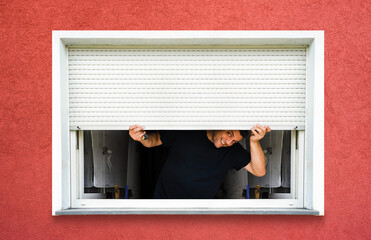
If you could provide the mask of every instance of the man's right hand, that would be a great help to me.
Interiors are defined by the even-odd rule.
[[[129,134],[133,140],[137,141],[141,141],[144,140],[144,136],[146,133],[146,131],[144,131],[144,127],[142,126],[137,125],[133,125],[129,127]]]

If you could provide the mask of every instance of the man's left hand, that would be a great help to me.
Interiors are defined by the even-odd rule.
[[[267,132],[270,132],[271,130],[269,126],[262,126],[258,124],[256,124],[251,128],[251,132],[250,141],[256,142],[263,138]]]

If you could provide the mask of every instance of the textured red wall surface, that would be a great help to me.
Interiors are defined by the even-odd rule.
[[[127,0],[99,1],[44,0],[22,1],[0,0],[0,49],[1,53],[0,118],[0,193],[0,239],[7,239],[174,239],[239,239],[370,239],[370,167],[370,92],[370,1],[310,0],[295,1],[289,0],[237,0],[231,1],[221,0],[141,1]],[[65,216],[51,217],[52,141],[52,30],[325,30],[325,217],[306,216],[197,216]]]

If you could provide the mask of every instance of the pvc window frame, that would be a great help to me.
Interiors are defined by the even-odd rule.
[[[53,31],[53,108],[52,179],[52,215],[116,214],[279,214],[324,215],[324,31],[318,31]],[[68,123],[68,75],[67,66],[68,46],[118,46],[120,45],[139,45],[144,46],[169,45],[220,45],[237,46],[241,45],[258,46],[307,46],[306,116],[305,131],[293,131],[292,136],[297,136],[298,150],[293,154],[298,160],[295,169],[297,178],[294,182],[296,191],[294,199],[234,200],[135,200],[82,199],[79,180],[83,153],[81,149],[83,133],[77,135],[78,131],[71,130]],[[79,149],[75,149],[77,137],[79,137]]]

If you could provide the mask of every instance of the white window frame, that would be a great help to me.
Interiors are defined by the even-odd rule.
[[[85,214],[299,214],[324,215],[324,31],[319,31],[53,31],[53,136],[52,201],[52,215]],[[149,45],[153,46],[160,45],[216,45],[281,46],[307,46],[306,118],[305,131],[293,131],[293,140],[298,132],[297,140],[299,148],[292,153],[298,160],[294,166],[296,173],[303,171],[302,176],[295,180],[295,199],[205,200],[137,200],[81,199],[82,194],[79,188],[81,179],[81,164],[83,156],[83,134],[78,134],[79,140],[79,149],[74,148],[77,143],[77,131],[70,131],[68,123],[68,84],[67,61],[68,49],[70,45],[77,46],[86,46]]]
[[[203,208],[208,209],[211,205],[214,210],[224,210],[227,205],[231,210],[235,209],[239,210],[245,208],[289,208],[296,209],[303,208],[303,188],[298,186],[303,186],[304,158],[304,147],[298,148],[295,146],[304,146],[304,130],[300,131],[291,131],[291,184],[290,193],[275,194],[282,199],[244,199],[224,200],[172,200],[171,204],[175,210],[179,210]],[[153,199],[149,200],[128,199],[99,199],[101,194],[93,193],[84,193],[84,136],[83,131],[70,131],[71,147],[71,208],[89,209],[92,208],[105,208],[108,206],[111,208],[136,208],[139,206],[146,209],[160,209],[169,208],[169,201],[157,200]],[[298,139],[295,138],[298,132]]]

